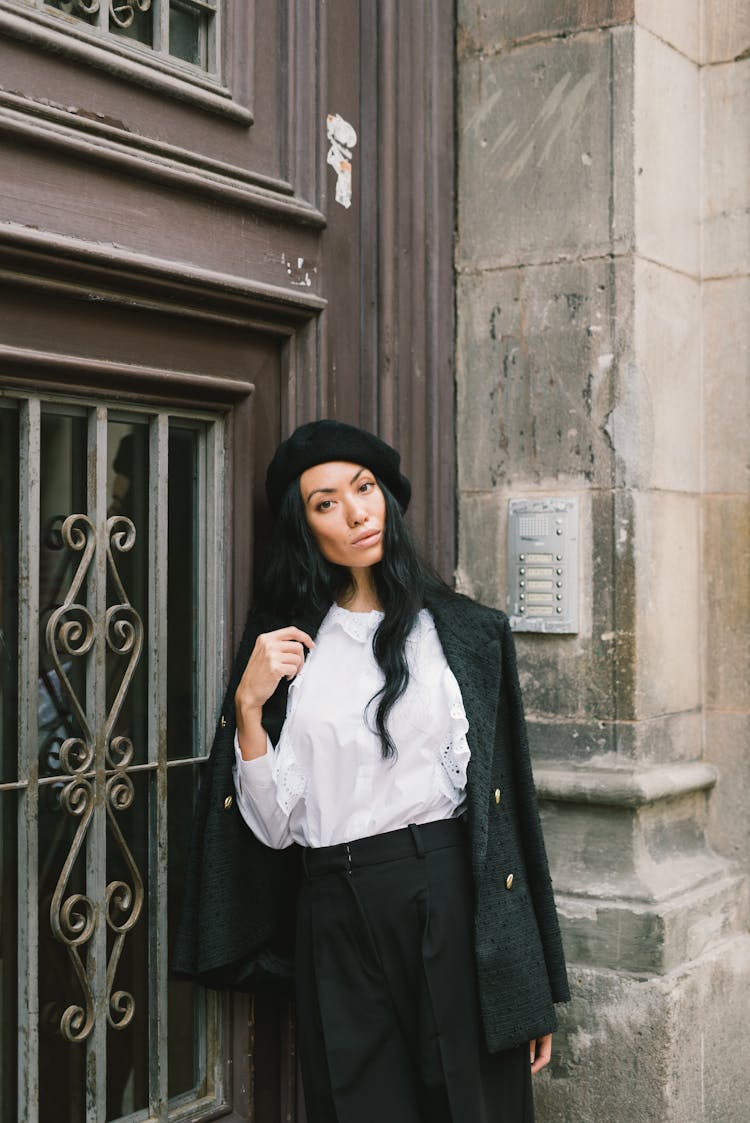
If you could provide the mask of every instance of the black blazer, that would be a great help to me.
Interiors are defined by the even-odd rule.
[[[448,592],[431,594],[427,600],[447,661],[460,686],[469,725],[467,737],[471,752],[466,780],[475,909],[475,956],[482,1017],[489,1050],[497,1051],[555,1030],[554,1002],[569,1000],[563,952],[535,796],[512,635],[506,615]],[[212,987],[249,989],[262,974],[288,975],[291,971],[299,846],[274,851],[259,843],[240,816],[234,796],[234,693],[258,634],[289,624],[260,612],[251,614],[236,659],[196,807],[181,921],[176,935],[172,964],[174,973]],[[264,708],[263,725],[276,745],[284,719],[288,684],[283,680]],[[294,622],[314,637],[322,617],[312,617]]]

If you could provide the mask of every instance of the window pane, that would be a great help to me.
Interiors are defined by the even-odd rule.
[[[187,982],[171,979],[169,985],[168,1053],[169,1063],[169,1099],[194,1089],[197,1095],[205,1094],[205,1043],[200,1039],[205,1037],[205,1019],[206,997],[205,991]],[[170,770],[168,783],[169,819],[169,929],[171,938],[177,925],[184,892],[185,872],[194,797],[197,789],[196,769],[192,767],[182,767]]]
[[[169,50],[171,55],[198,66],[207,67],[206,48],[206,35],[208,20],[206,13],[181,0],[170,0],[170,31]]]
[[[197,735],[198,667],[197,635],[201,581],[198,572],[198,536],[200,532],[198,502],[199,431],[172,421],[169,434],[168,657],[168,759],[188,758],[206,752]],[[169,1098],[195,1089],[197,1094],[205,1094],[205,991],[190,984],[169,980]],[[170,770],[168,783],[169,841],[168,907],[170,936],[176,928],[184,890],[184,878],[194,799],[198,785],[197,767],[182,767]]]
[[[111,0],[110,4],[109,25],[110,32],[124,38],[128,38],[149,46],[153,46],[153,9],[151,0]]]
[[[39,7],[47,11],[57,11],[73,17],[99,34],[115,36],[119,41],[129,40],[157,50],[207,71],[216,69],[217,0],[31,0]],[[162,42],[165,35],[169,43]]]
[[[107,517],[124,520],[112,525],[113,531],[128,535],[122,541],[122,549],[116,549],[118,537],[112,545],[112,562],[116,567],[122,590],[118,589],[110,566],[107,575],[107,604],[112,612],[113,606],[121,604],[122,608],[114,613],[109,631],[110,640],[107,651],[107,711],[112,713],[120,691],[121,697],[113,730],[113,766],[128,759],[134,764],[145,764],[148,759],[147,729],[148,709],[147,686],[148,665],[144,651],[137,660],[135,651],[125,650],[134,625],[140,622],[145,630],[148,626],[149,515],[148,510],[149,438],[147,420],[129,422],[110,420],[108,424],[108,466]],[[122,638],[116,629],[118,624],[122,630]]]
[[[85,1117],[85,1046],[66,1041],[60,1031],[66,1011],[80,1011],[85,1018],[85,998],[66,946],[53,932],[50,918],[53,899],[68,859],[65,898],[86,894],[85,850],[76,846],[80,818],[66,798],[73,793],[63,758],[63,745],[72,738],[87,739],[71,700],[71,693],[85,704],[85,656],[73,653],[79,645],[76,628],[86,629],[85,614],[77,608],[65,613],[59,621],[74,628],[67,641],[47,642],[47,627],[54,628],[57,611],[63,606],[84,555],[64,542],[63,525],[68,515],[86,513],[86,418],[81,412],[63,415],[44,409],[41,422],[39,585],[40,636],[39,640],[38,749],[40,778],[54,777],[56,782],[40,786],[38,827],[39,973],[40,1123],[77,1123]],[[85,915],[84,908],[76,909],[64,928],[68,936]],[[86,602],[84,586],[75,604]],[[88,958],[85,946],[81,951],[84,969]]]
[[[110,417],[107,428],[107,516],[110,521],[111,563],[117,568],[117,579],[110,565],[107,581],[107,602],[110,619],[107,653],[107,709],[112,725],[109,766],[125,768],[148,763],[148,663],[145,646],[150,625],[148,612],[149,514],[149,433],[147,419],[114,420]],[[152,773],[121,773],[109,780],[106,878],[108,899],[107,962],[118,961],[112,991],[123,996],[119,1001],[110,998],[111,1022],[107,1030],[107,1119],[115,1119],[148,1106],[149,990],[148,906],[149,902],[149,787],[156,781]],[[139,632],[145,647],[138,658],[137,643]]]
[[[18,975],[16,937],[18,931],[17,894],[17,809],[19,797],[16,792],[2,792],[0,796],[0,1012],[2,1019],[0,1027],[0,1119],[15,1120],[17,1092],[17,1007]]]
[[[85,695],[85,659],[64,653],[62,647],[59,667],[50,657],[46,640],[46,629],[54,613],[62,606],[82,557],[63,541],[63,523],[69,514],[86,512],[86,418],[81,415],[56,415],[47,410],[42,413],[41,430],[41,476],[39,571],[40,654],[38,720],[39,777],[59,776],[62,770],[60,751],[65,738],[84,736],[71,704],[61,673],[68,677],[74,694],[81,700]],[[66,617],[71,623],[83,625],[83,616],[77,609]],[[48,812],[57,798],[54,789],[49,789],[44,811]]]
[[[39,1123],[82,1123],[91,1116],[91,1090],[101,1089],[100,1117],[110,1122],[144,1116],[163,1091],[182,1110],[211,1093],[216,1065],[215,1001],[200,988],[167,979],[168,947],[182,897],[188,840],[199,767],[194,758],[206,750],[196,731],[204,721],[206,660],[197,639],[205,627],[207,577],[206,522],[206,446],[209,424],[201,420],[69,406],[61,402],[42,405],[39,436],[39,540],[29,544],[39,557],[39,671],[27,669],[38,715],[28,751],[39,760],[38,820],[18,811],[27,794],[0,788],[0,1008],[0,1118],[11,1123],[25,1105],[17,1103],[17,1026],[23,1019],[18,997],[19,941],[38,942],[39,1052],[31,1067],[39,1073]],[[9,637],[8,652],[0,651],[0,784],[16,782],[18,706],[17,670],[19,519],[19,416],[17,408],[0,405],[0,625]],[[25,885],[18,886],[18,862],[27,833],[38,854]],[[163,587],[150,568],[166,544],[168,561]],[[168,480],[164,510],[158,480]],[[166,637],[166,661],[157,639]],[[38,920],[26,901],[38,902]],[[23,930],[28,910],[33,932]],[[93,1071],[107,1075],[92,1085]],[[29,448],[36,448],[31,420]]]
[[[19,433],[17,408],[0,408],[0,740],[0,783],[16,780],[17,776],[17,622],[19,492],[18,467],[18,447]]]
[[[194,744],[197,713],[195,691],[197,667],[196,636],[199,589],[196,582],[197,528],[196,524],[198,436],[196,430],[171,424],[169,433],[168,542],[168,720],[167,732],[168,756],[170,760],[196,755]]]
[[[0,409],[0,782],[13,782],[17,774],[17,660],[18,640],[17,629],[18,531],[19,521],[18,498],[18,413],[15,406]],[[11,1120],[16,1118],[17,1063],[17,990],[18,972],[15,934],[18,930],[17,901],[17,810],[19,794],[12,791],[0,791],[0,1119]]]
[[[148,1106],[149,1022],[149,887],[148,882],[149,860],[149,787],[156,783],[154,773],[133,773],[129,778],[130,787],[121,797],[132,801],[115,815],[127,850],[122,850],[114,833],[110,829],[107,841],[107,885],[116,887],[110,898],[109,913],[111,924],[107,936],[108,962],[112,959],[117,939],[122,936],[121,952],[114,981],[113,992],[122,992],[130,997],[114,1004],[113,1019],[122,1028],[107,1026],[107,1120],[115,1120]],[[141,897],[134,882],[133,864],[143,882]],[[131,1020],[127,1020],[132,1007]]]
[[[76,17],[90,24],[95,24],[98,22],[99,0],[46,0],[47,5],[65,13]]]

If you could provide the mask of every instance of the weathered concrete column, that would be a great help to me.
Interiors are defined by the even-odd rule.
[[[745,1123],[750,1102],[750,938],[747,933],[750,832],[737,785],[748,782],[750,581],[747,450],[750,83],[750,21],[742,1],[716,0],[703,11],[697,0],[476,1],[459,3],[458,331],[459,583],[474,595],[505,608],[505,540],[508,498],[577,495],[581,510],[581,624],[576,636],[518,635],[518,646],[545,826],[572,977],[574,1000],[563,1016],[554,1065],[536,1086],[541,1121]]]

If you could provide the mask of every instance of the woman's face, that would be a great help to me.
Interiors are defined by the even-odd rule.
[[[330,562],[347,568],[370,567],[382,559],[386,512],[384,496],[370,470],[355,463],[332,461],[307,469],[300,477],[300,487],[307,521],[323,556]]]

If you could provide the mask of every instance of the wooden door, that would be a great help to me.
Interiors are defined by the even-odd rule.
[[[251,595],[253,560],[267,533],[262,472],[278,440],[303,420],[330,415],[369,427],[400,446],[415,487],[412,521],[429,558],[450,578],[454,556],[452,316],[453,146],[453,5],[444,0],[423,4],[337,0],[0,0],[0,395],[5,406],[3,464],[32,457],[46,418],[70,417],[66,474],[97,480],[115,472],[115,435],[127,432],[191,432],[204,460],[172,459],[196,505],[191,533],[209,537],[200,556],[218,602],[215,637],[221,656],[197,684],[207,720],[190,753],[199,761]],[[259,1122],[294,1118],[299,1102],[290,1003],[283,995],[264,993],[201,1006],[194,1025],[219,1051],[202,1053],[193,1089],[170,1087],[166,1048],[167,982],[156,974],[140,987],[140,1032],[157,1036],[136,1074],[114,1058],[126,1038],[100,1026],[87,1041],[45,1044],[38,994],[28,980],[49,935],[49,904],[40,898],[39,837],[20,825],[42,791],[28,743],[40,666],[28,648],[28,603],[11,612],[18,566],[36,550],[33,513],[44,501],[23,474],[13,482],[7,470],[0,496],[4,652],[0,704],[4,735],[0,789],[3,914],[37,928],[37,944],[2,945],[2,1117],[31,1123],[54,1115],[45,1055],[81,1074],[82,1090],[68,1113],[72,1123],[121,1117],[208,1118],[218,1112]],[[155,448],[143,437],[151,458],[142,473],[142,535],[157,543]],[[183,844],[188,806],[162,825],[175,854]],[[143,613],[147,646],[170,623],[153,608]],[[179,892],[180,863],[170,864],[171,892]],[[103,448],[99,477],[85,457]],[[166,728],[179,728],[179,718],[166,707]],[[179,551],[173,520],[166,541]],[[95,995],[102,1018],[107,995]]]

